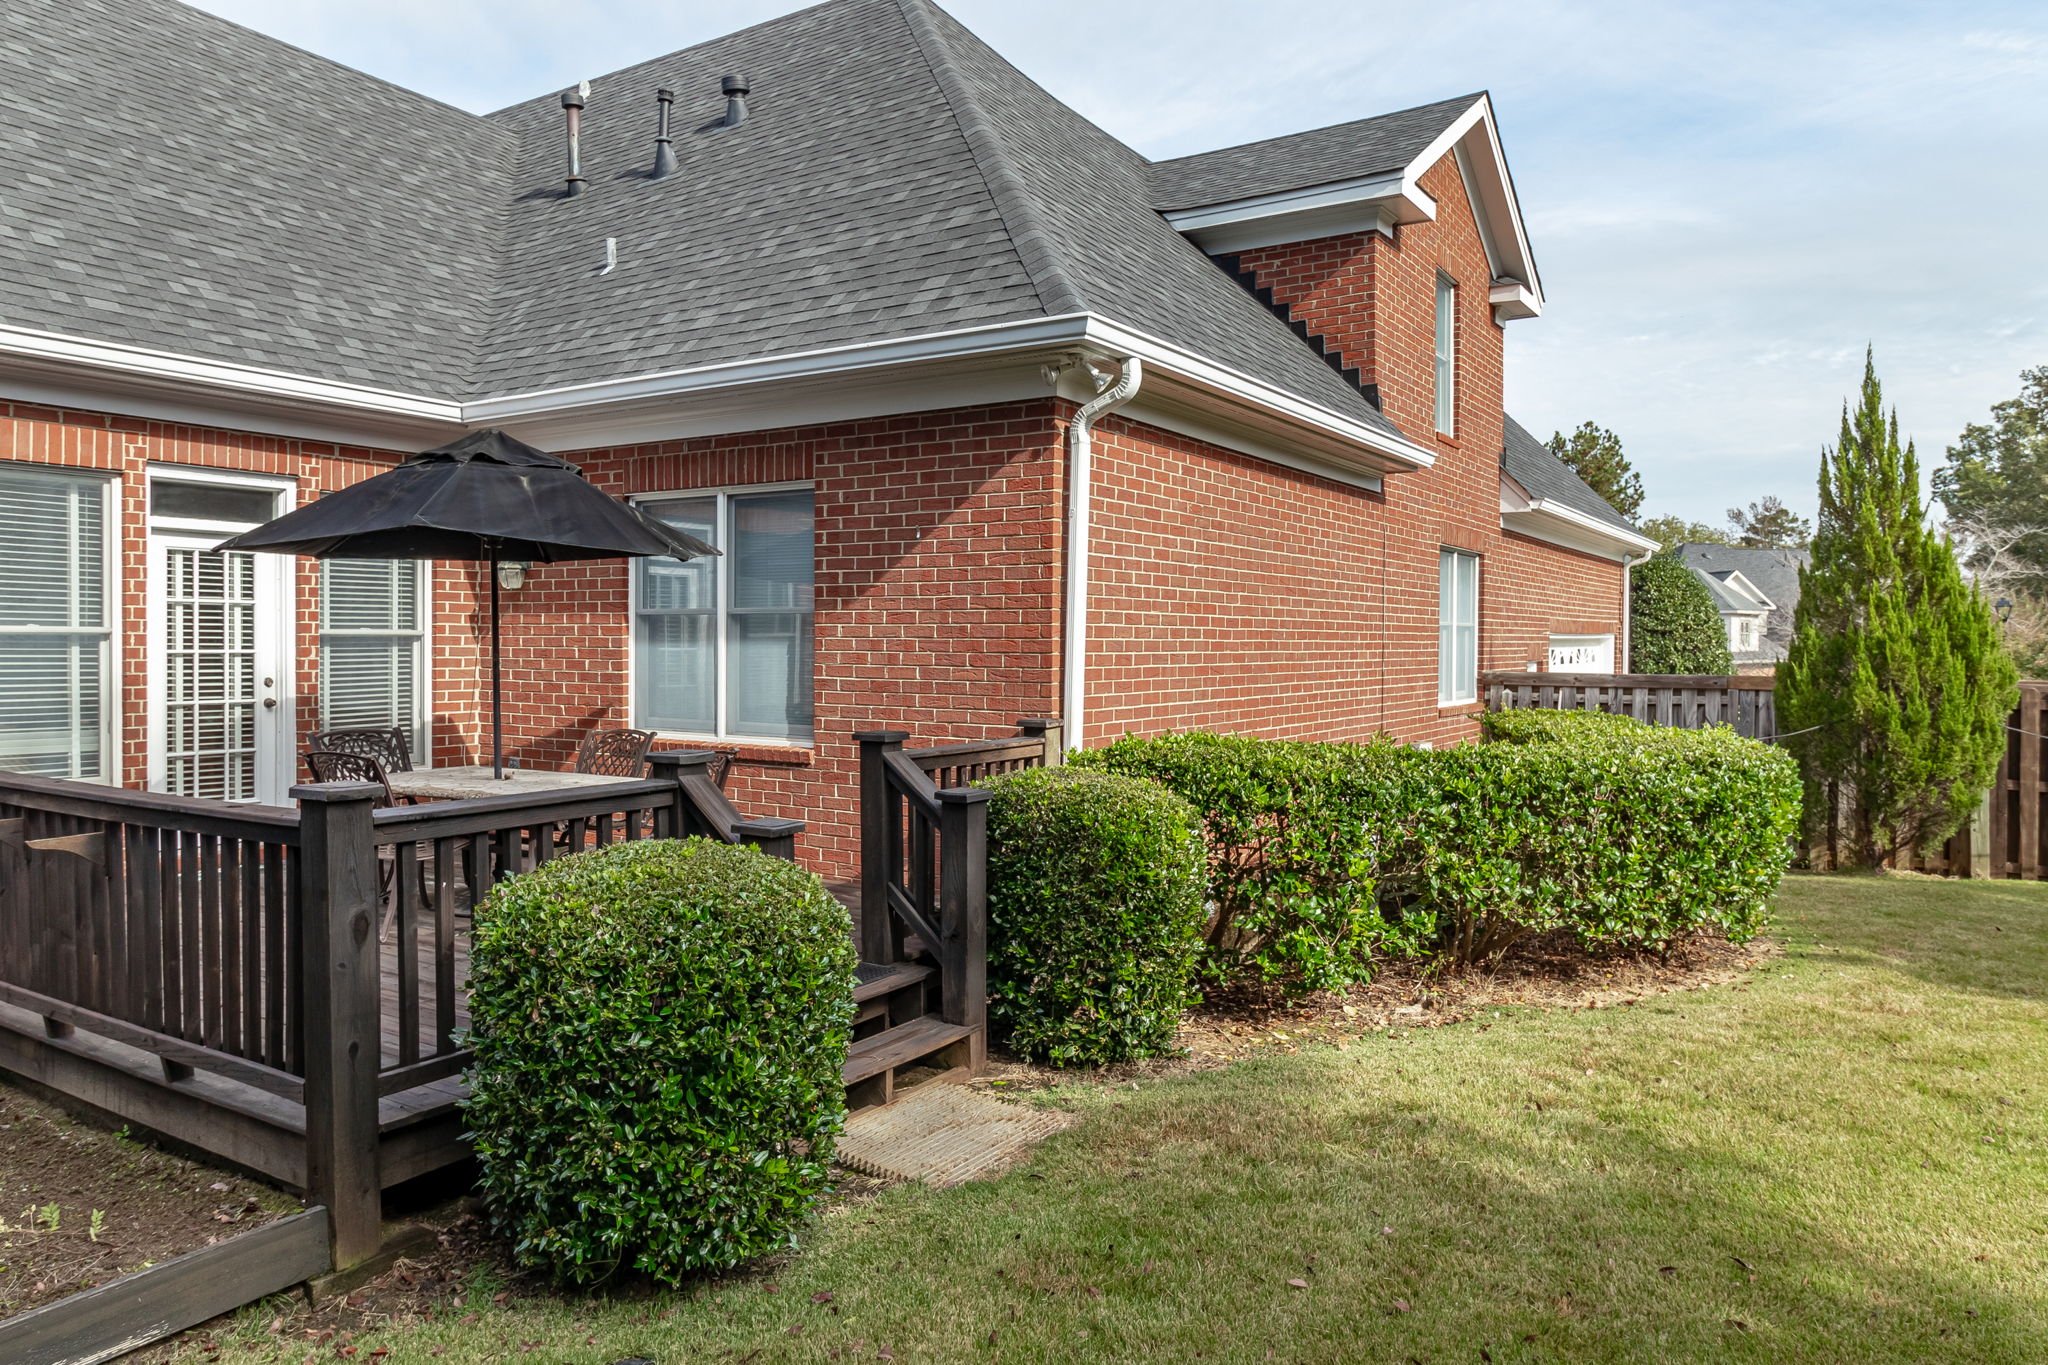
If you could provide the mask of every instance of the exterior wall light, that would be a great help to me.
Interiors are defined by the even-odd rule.
[[[507,560],[497,562],[496,573],[498,586],[506,591],[517,591],[525,585],[531,565],[528,561]]]
[[[2014,606],[2013,602],[2007,597],[2001,596],[1993,605],[1994,611],[2002,624],[2008,622],[2012,613]]]

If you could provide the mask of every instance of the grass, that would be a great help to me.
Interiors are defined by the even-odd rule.
[[[2048,1011],[2048,885],[1806,877],[1788,880],[1779,901],[1787,954],[1748,982],[1595,1011],[1504,1011],[1473,1023],[1279,1056],[1129,1090],[1075,1085],[1060,1094],[1086,1117],[1002,1180],[941,1192],[905,1187],[832,1216],[808,1236],[805,1254],[767,1274],[666,1298],[471,1297],[467,1313],[357,1337],[358,1359],[388,1345],[392,1360],[610,1362],[618,1359],[1040,1361],[2030,1361],[2048,1359]]]

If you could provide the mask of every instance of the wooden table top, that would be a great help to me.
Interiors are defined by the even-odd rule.
[[[503,779],[494,779],[490,765],[474,765],[389,773],[389,782],[394,794],[419,799],[472,799],[506,795],[529,794],[608,785],[633,780],[609,775],[507,768]]]

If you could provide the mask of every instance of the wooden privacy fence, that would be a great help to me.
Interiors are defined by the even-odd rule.
[[[790,857],[801,821],[742,819],[708,776],[709,751],[652,754],[652,778],[541,793],[378,809],[382,787],[358,782],[294,787],[297,809],[233,805],[0,773],[0,1067],[296,1187],[329,1210],[335,1265],[345,1268],[377,1250],[381,1189],[463,1157],[459,1075],[472,1056],[461,1040],[471,907],[495,881],[576,850],[643,838],[700,834]]]
[[[1727,723],[1746,736],[1775,743],[1782,737],[1777,726],[1773,675],[1603,675],[1496,672],[1484,675],[1489,710],[1536,707],[1603,711],[1632,716],[1650,723],[1692,728]],[[1941,875],[2035,880],[2048,875],[2048,681],[2022,681],[2018,706],[2008,718],[2005,749],[1992,786],[1976,817],[1942,845],[1910,858],[1909,869]],[[1822,831],[1810,855],[1816,864],[1835,866],[1841,845],[1841,829],[1853,813],[1845,812]]]
[[[1599,711],[1628,716],[1653,724],[1693,729],[1726,724],[1744,736],[1771,742],[1777,737],[1774,679],[1771,675],[1665,675],[1490,672],[1483,675],[1488,710],[1534,707]]]

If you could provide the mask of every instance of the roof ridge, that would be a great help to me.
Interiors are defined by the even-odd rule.
[[[1088,311],[1083,293],[1059,256],[1057,238],[1008,155],[994,125],[953,66],[946,41],[933,20],[929,0],[897,0],[905,22],[949,106],[1017,254],[1046,311],[1054,316]]]
[[[1470,104],[1483,98],[1490,99],[1490,89],[1482,89],[1463,95],[1447,97],[1373,115],[1339,121],[1293,132],[1274,134],[1237,143],[1152,161],[1153,167],[1166,167],[1178,163],[1229,152],[1326,133],[1450,105],[1462,105],[1469,108]]]

